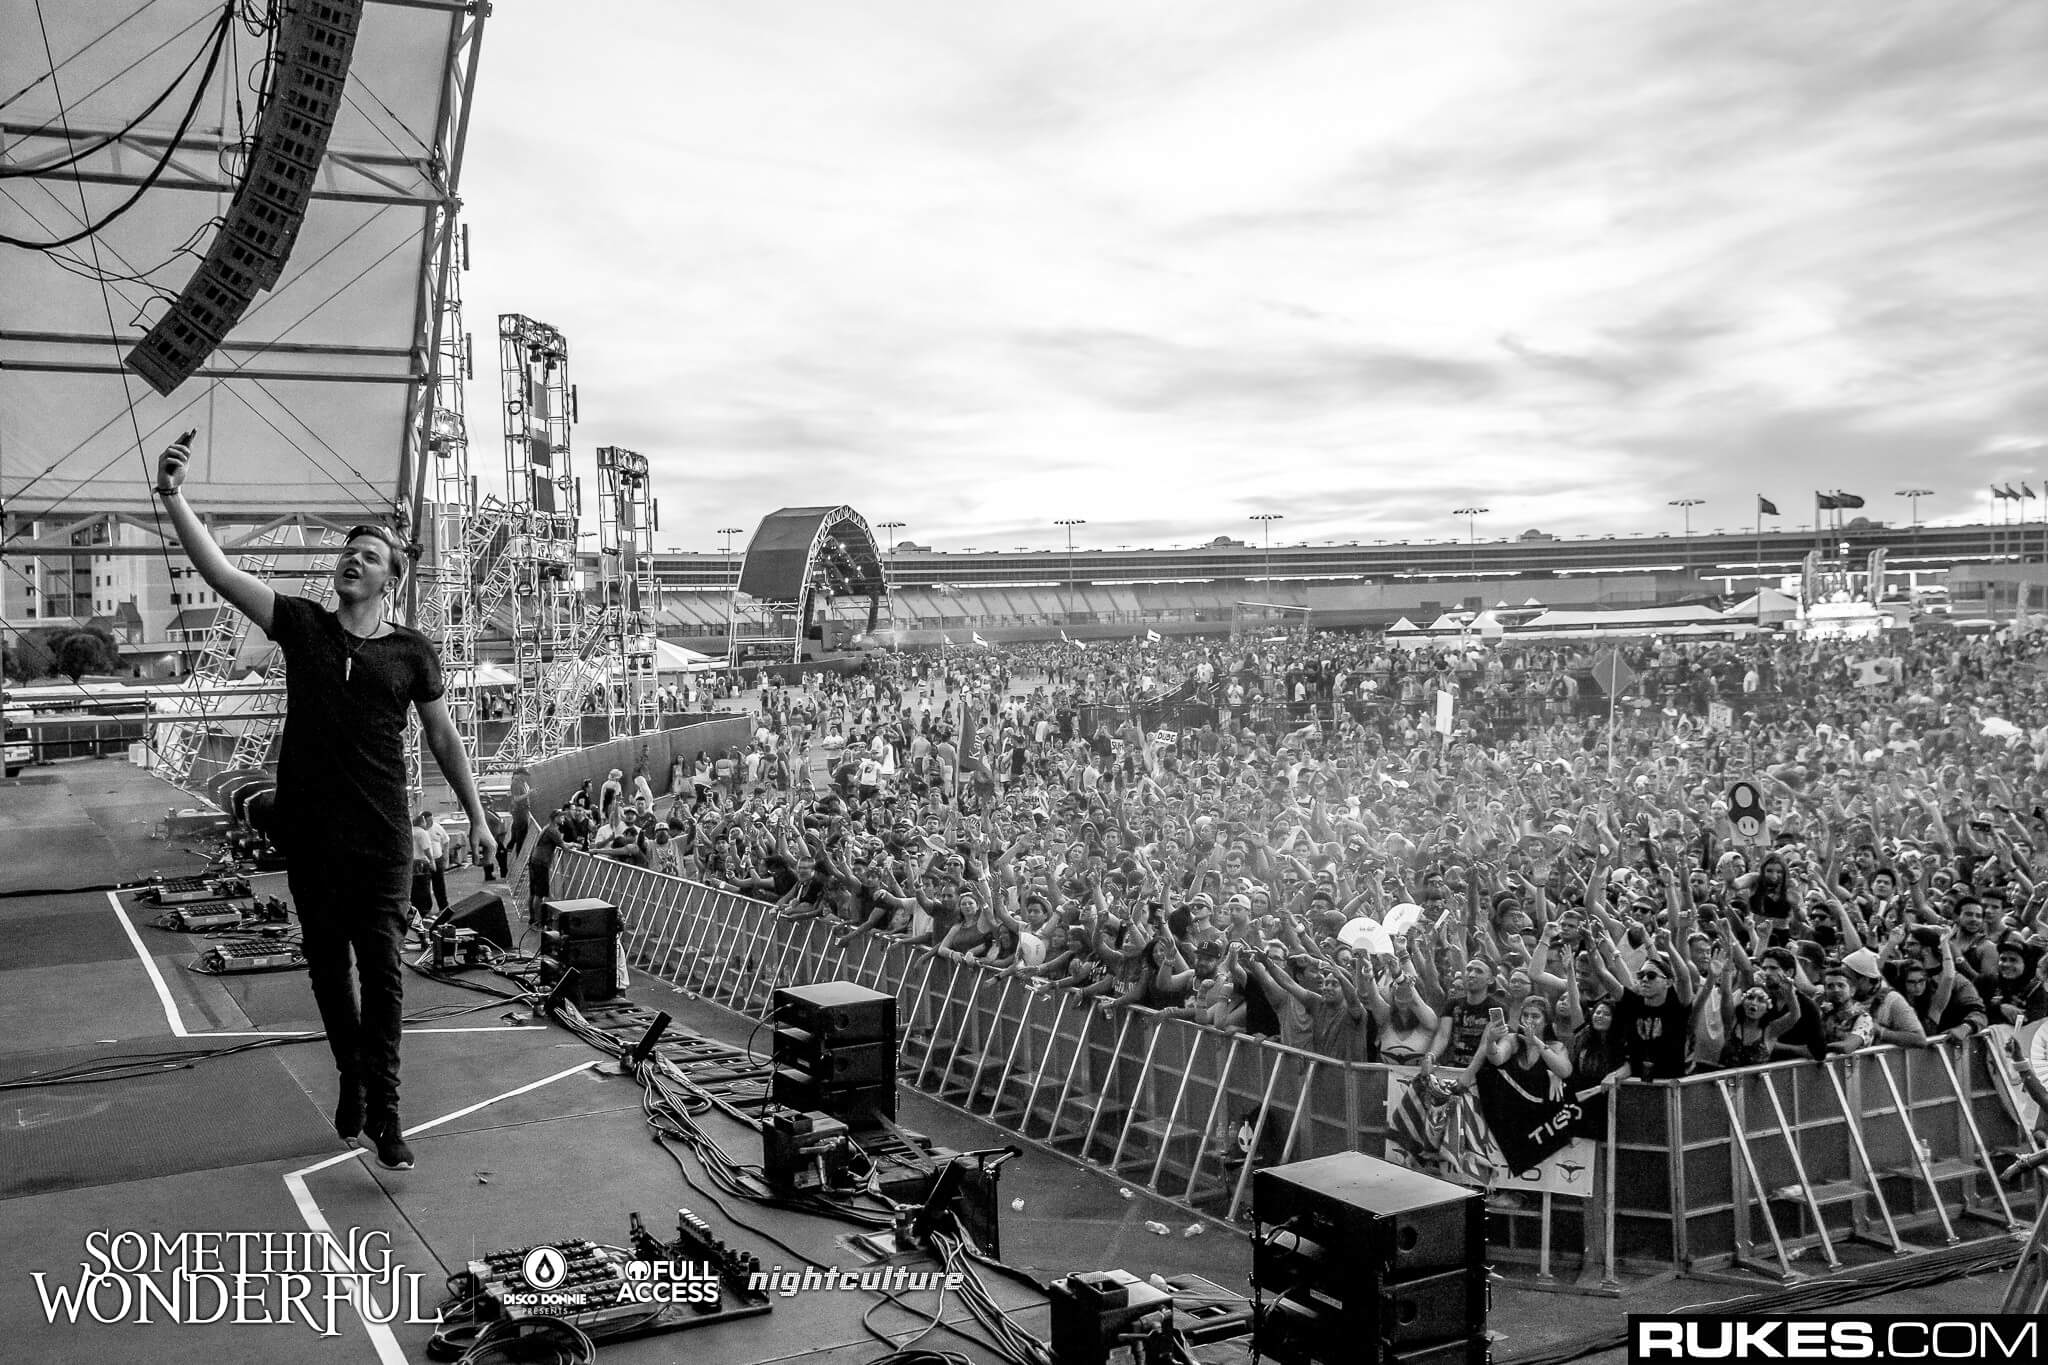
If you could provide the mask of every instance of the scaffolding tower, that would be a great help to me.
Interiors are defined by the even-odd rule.
[[[577,716],[559,714],[559,674],[565,669],[581,671],[579,635],[585,613],[577,590],[575,562],[580,489],[573,473],[570,431],[574,416],[574,396],[568,381],[567,343],[557,329],[513,313],[499,316],[508,510],[507,573],[512,603],[516,705],[510,728],[489,766],[498,771],[537,761],[571,746]]]
[[[202,792],[208,779],[230,768],[264,764],[282,723],[281,716],[241,721],[221,707],[224,699],[233,696],[233,680],[252,624],[243,612],[224,605],[216,610],[205,642],[184,685],[184,694],[165,703],[173,720],[157,728],[154,743],[156,772],[164,779],[187,791]],[[332,537],[321,527],[284,521],[259,531],[237,554],[238,568],[265,581],[280,579],[279,550],[295,545],[328,545]],[[304,570],[303,595],[324,606],[332,594],[332,553],[315,558]],[[273,645],[256,665],[273,686],[283,679],[283,658]],[[266,710],[282,711],[282,697]]]
[[[476,678],[479,635],[489,615],[478,610],[482,550],[488,545],[475,534],[478,515],[476,488],[470,472],[466,423],[465,382],[473,378],[471,340],[463,328],[459,275],[468,267],[465,232],[459,259],[449,260],[442,299],[428,453],[432,461],[432,493],[425,520],[429,538],[419,576],[415,624],[439,649],[444,671],[444,694],[449,715],[473,767],[479,758],[480,704]],[[424,791],[416,713],[409,713],[407,753],[409,779],[414,792]]]
[[[652,499],[648,460],[636,452],[609,445],[596,450],[600,478],[598,584],[597,602],[610,630],[599,655],[604,660],[600,684],[611,735],[637,734],[659,728],[655,623],[659,604],[653,557],[653,536],[658,527],[658,504]]]

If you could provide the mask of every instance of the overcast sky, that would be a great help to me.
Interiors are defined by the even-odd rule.
[[[1259,534],[1250,514],[1280,512],[1276,542],[1463,536],[1454,507],[1486,505],[1480,535],[1678,529],[1671,497],[1702,497],[1694,528],[1750,527],[1759,490],[1800,523],[1816,486],[1864,493],[1875,516],[1906,517],[1895,489],[1924,485],[1923,519],[1983,519],[1986,481],[2048,474],[2048,5],[1820,0],[1417,0],[1159,0],[857,0],[550,4],[519,0],[490,17],[463,184],[475,264],[465,284],[471,331],[488,339],[498,312],[522,311],[564,330],[581,399],[578,461],[601,443],[635,447],[654,461],[666,544],[705,549],[778,506],[842,502],[942,549],[1063,545],[1055,518],[1086,518],[1077,545],[1163,545]],[[479,354],[473,429],[496,432],[495,353]],[[473,457],[488,477],[500,453],[485,439]]]

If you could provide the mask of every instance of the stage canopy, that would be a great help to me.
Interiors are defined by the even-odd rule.
[[[0,501],[16,516],[65,519],[100,512],[148,513],[155,455],[184,429],[198,428],[192,474],[207,512],[252,522],[290,513],[345,521],[389,517],[395,504],[413,505],[436,375],[441,271],[452,226],[481,17],[447,0],[366,3],[339,115],[286,271],[196,374],[164,398],[120,362],[190,279],[230,204],[258,113],[256,95],[269,41],[243,25],[267,9],[208,0],[124,0],[101,4],[0,1],[0,117],[0,236],[38,244],[74,235],[138,195],[132,208],[91,236],[50,251],[0,244]]]
[[[739,580],[739,591],[759,602],[796,603],[807,585],[820,573],[834,596],[882,597],[887,592],[877,546],[866,521],[848,505],[832,507],[783,508],[765,516],[748,545]]]

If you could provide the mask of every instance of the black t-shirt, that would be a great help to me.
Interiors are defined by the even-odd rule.
[[[1443,1011],[1452,1023],[1446,1046],[1438,1061],[1454,1067],[1466,1066],[1478,1051],[1489,1021],[1489,1011],[1499,1008],[1505,1017],[1506,997],[1494,990],[1475,1003],[1462,994],[1452,1000]]]
[[[1663,1004],[1653,1007],[1635,990],[1626,990],[1616,1007],[1613,1030],[1620,1040],[1623,1058],[1630,1064],[1632,1077],[1644,1080],[1672,1079],[1683,1075],[1689,1031],[1690,1006],[1679,999],[1676,992],[1668,989]]]
[[[529,858],[529,865],[544,870],[551,868],[557,850],[564,846],[565,841],[561,832],[555,824],[549,824],[541,833]]]
[[[413,854],[404,748],[407,711],[444,694],[440,665],[431,643],[417,631],[396,625],[388,636],[364,639],[349,635],[334,614],[301,597],[276,595],[270,635],[284,656],[287,706],[278,774],[277,814],[286,847],[341,852],[370,866],[410,865]]]
[[[1995,970],[1978,978],[1977,988],[1992,1023],[2006,1022],[2000,1007],[2009,1003],[2021,1011],[2021,1023],[2048,1017],[2048,995],[2031,972],[2013,980],[2006,980]]]

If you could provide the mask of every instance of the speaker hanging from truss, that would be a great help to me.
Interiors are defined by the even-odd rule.
[[[198,369],[241,320],[258,292],[275,286],[291,256],[338,113],[362,15],[363,0],[285,0],[267,85],[260,106],[258,125],[242,180],[205,257],[174,304],[126,358],[126,364],[161,394],[168,396]]]

